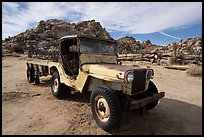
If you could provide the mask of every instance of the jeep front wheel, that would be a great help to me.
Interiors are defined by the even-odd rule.
[[[66,94],[68,92],[70,91],[67,91],[68,89],[68,87],[64,84],[60,82],[60,78],[58,72],[59,71],[55,71],[52,76],[51,81],[51,89],[52,95],[58,98],[58,99],[62,99]]]
[[[158,90],[155,84],[151,81],[149,82],[148,93],[151,95],[153,95],[158,93]],[[158,100],[155,101],[151,103],[147,104],[146,109],[149,110],[150,110],[156,107],[158,103]]]
[[[91,109],[93,117],[98,125],[103,129],[106,131],[110,131],[115,129],[116,128],[120,125],[121,115],[121,110],[118,96],[112,91],[109,89],[105,87],[98,87],[96,90],[91,93],[90,101],[91,103]]]

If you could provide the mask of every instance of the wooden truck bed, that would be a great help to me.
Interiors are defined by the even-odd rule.
[[[28,61],[26,62],[27,66],[28,71],[29,70],[32,70],[35,76],[40,76],[38,77],[42,76],[46,76],[50,74],[47,73],[49,73],[48,68],[48,61],[44,60],[36,60],[32,61]]]

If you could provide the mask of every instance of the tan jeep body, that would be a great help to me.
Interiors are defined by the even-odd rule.
[[[103,55],[91,53],[81,53],[79,56],[80,66],[82,63],[82,65],[76,78],[72,79],[69,75],[66,74],[62,65],[62,63],[58,62],[49,62],[48,64],[49,70],[51,70],[55,67],[58,71],[60,76],[60,81],[66,85],[73,88],[74,89],[81,92],[85,90],[89,91],[93,91],[94,88],[98,86],[103,85],[108,87],[116,91],[120,91],[125,94],[131,95],[135,93],[131,92],[132,88],[132,84],[128,84],[124,79],[125,77],[125,73],[129,70],[144,70],[142,71],[150,70],[154,71],[153,70],[148,68],[142,68],[130,66],[119,65],[117,61],[117,55]],[[61,37],[61,41],[68,39],[77,38],[79,37],[74,35],[72,36],[66,36],[62,38]],[[145,83],[143,83],[144,88],[143,86],[141,93],[147,89],[149,80],[145,80]],[[80,47],[80,42],[78,40],[77,44],[77,47]],[[113,42],[115,41],[108,40],[107,41]],[[141,87],[142,85],[138,85],[138,87]],[[132,83],[135,84],[137,83]]]
[[[39,71],[39,64],[26,63],[28,67],[27,72],[27,77],[29,82],[31,83],[34,81],[39,81],[39,76],[52,75],[51,84],[51,88],[52,94],[58,98],[65,95],[64,94],[67,90],[70,92],[74,90],[82,93],[91,91],[90,101],[92,113],[95,120],[99,126],[106,130],[110,130],[115,129],[120,122],[121,112],[121,102],[126,105],[131,109],[136,109],[145,107],[150,110],[154,108],[158,103],[159,99],[164,98],[164,92],[158,92],[157,88],[151,80],[153,77],[154,73],[153,69],[149,68],[145,68],[122,65],[119,63],[115,48],[116,48],[116,41],[82,36],[72,35],[70,36],[66,36],[61,38],[59,42],[59,52],[60,56],[58,61],[48,61],[46,66],[41,65],[42,71]]]

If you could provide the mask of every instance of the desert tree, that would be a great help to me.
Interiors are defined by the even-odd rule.
[[[172,45],[173,47],[174,57],[176,60],[176,54],[177,46],[176,42],[173,42]]]

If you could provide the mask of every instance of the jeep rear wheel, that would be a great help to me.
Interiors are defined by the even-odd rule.
[[[93,117],[98,125],[103,129],[106,131],[110,131],[115,129],[116,128],[120,125],[121,115],[121,110],[118,96],[112,91],[109,89],[105,87],[98,87],[96,90],[91,93],[90,101],[91,103],[91,109]]]
[[[34,72],[33,70],[28,68],[27,71],[27,79],[29,83],[33,83],[35,79]]]
[[[38,75],[36,75],[34,79],[34,81],[36,85],[40,83],[40,79]]]
[[[150,95],[153,95],[158,93],[158,91],[156,86],[151,80],[149,83],[148,91]],[[149,110],[150,110],[156,107],[158,103],[158,99],[157,101],[155,101],[151,103],[147,104],[146,109]]]
[[[60,82],[60,79],[58,71],[55,71],[52,76],[51,81],[51,89],[52,95],[58,98],[59,99],[61,99],[66,96],[66,95],[68,91],[68,93],[72,91],[64,84]]]

